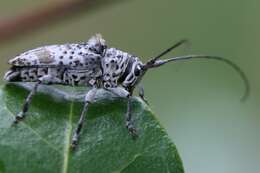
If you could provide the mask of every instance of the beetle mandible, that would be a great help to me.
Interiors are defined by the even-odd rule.
[[[27,112],[33,96],[37,91],[38,86],[41,84],[49,85],[50,84],[57,84],[75,86],[88,86],[92,88],[86,93],[84,106],[79,119],[77,126],[73,135],[71,145],[73,149],[77,146],[80,134],[89,105],[93,102],[94,97],[98,88],[103,88],[121,97],[127,98],[127,109],[125,117],[125,125],[128,131],[134,138],[138,136],[132,120],[131,105],[131,98],[133,94],[133,91],[149,68],[150,69],[155,68],[173,61],[196,59],[211,59],[221,61],[231,66],[241,77],[245,84],[245,92],[242,98],[243,101],[249,94],[249,82],[244,72],[233,62],[225,58],[215,56],[199,55],[189,55],[160,60],[160,58],[177,47],[187,42],[187,40],[181,40],[172,46],[150,60],[143,64],[138,57],[114,48],[108,48],[100,34],[98,34],[90,38],[87,42],[75,44],[52,45],[40,47],[23,53],[10,60],[9,63],[11,66],[10,70],[5,73],[4,80],[11,82],[17,81],[26,82],[36,82],[33,88],[30,92],[25,101],[21,112],[16,115],[14,122],[16,124],[23,119],[24,119]],[[142,86],[139,90],[139,96],[145,101],[144,94]]]

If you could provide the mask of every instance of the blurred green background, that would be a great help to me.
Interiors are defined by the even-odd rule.
[[[239,101],[244,91],[244,86],[238,75],[230,68],[221,62],[204,60],[172,63],[147,73],[143,81],[146,96],[150,103],[151,107],[156,114],[176,145],[184,163],[184,167],[187,173],[231,173],[260,172],[260,110],[259,106],[260,96],[259,92],[260,84],[258,77],[260,60],[259,56],[260,34],[260,24],[259,20],[260,12],[260,1],[254,0],[198,0],[194,1],[182,0],[129,0],[93,10],[88,13],[51,25],[14,40],[0,44],[0,55],[1,59],[0,70],[1,77],[8,68],[7,60],[17,54],[29,49],[44,45],[61,43],[86,41],[89,37],[96,33],[102,33],[109,46],[116,47],[141,57],[143,61],[147,60],[180,39],[185,37],[193,43],[189,49],[181,48],[172,53],[167,57],[186,54],[203,54],[223,56],[240,65],[247,75],[251,84],[251,96],[244,104]],[[37,1],[33,0],[0,0],[0,18],[15,16],[40,6],[52,3],[54,0]]]

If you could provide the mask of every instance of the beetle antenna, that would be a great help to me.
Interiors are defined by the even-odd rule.
[[[216,56],[198,55],[188,55],[186,56],[174,57],[169,59],[161,60],[155,60],[153,64],[147,64],[152,61],[150,61],[144,65],[144,68],[147,69],[161,66],[162,65],[168,63],[172,61],[176,61],[194,59],[209,59],[221,61],[227,64],[233,68],[239,75],[243,81],[245,86],[245,91],[241,99],[241,101],[245,101],[248,97],[250,92],[250,86],[249,81],[247,77],[241,68],[233,62],[225,58]]]
[[[184,44],[189,44],[189,41],[185,39],[183,39],[179,41],[169,48],[165,50],[158,55],[153,58],[146,63],[149,64],[155,64],[153,63],[161,57],[172,51],[174,49]]]

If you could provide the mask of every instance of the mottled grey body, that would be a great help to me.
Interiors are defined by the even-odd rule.
[[[9,62],[12,66],[10,69],[5,75],[4,79],[7,81],[36,82],[35,86],[25,101],[22,111],[16,116],[15,124],[25,117],[25,114],[28,110],[32,97],[36,92],[39,84],[59,84],[75,86],[91,86],[92,88],[86,95],[85,100],[85,104],[75,133],[72,140],[72,145],[76,146],[88,106],[92,101],[96,92],[96,89],[102,87],[111,91],[120,96],[129,98],[132,93],[132,89],[137,81],[142,63],[138,58],[127,53],[114,48],[107,48],[104,41],[100,35],[96,35],[87,42],[78,44],[51,45],[38,48],[25,52],[10,60]],[[132,136],[136,136],[136,132],[132,124],[130,111],[126,113],[126,126]],[[128,105],[130,105],[130,99],[128,99]],[[130,110],[130,106],[128,106],[128,110]]]
[[[155,68],[173,61],[193,59],[212,59],[224,62],[232,67],[240,76],[245,83],[246,89],[243,99],[247,98],[249,91],[249,85],[248,80],[244,73],[236,64],[229,60],[221,57],[202,55],[192,55],[177,57],[162,60],[158,59],[163,56],[175,48],[185,43],[187,40],[181,40],[157,56],[153,58],[144,64],[139,59],[139,58],[115,48],[107,48],[105,42],[99,34],[89,39],[87,43],[74,44],[54,45],[46,46],[31,50],[21,54],[9,61],[12,66],[9,71],[5,74],[4,79],[8,81],[36,82],[35,86],[27,97],[22,110],[16,117],[14,123],[17,123],[24,118],[33,96],[36,92],[39,85],[42,84],[59,84],[76,86],[80,85],[85,86],[90,86],[93,88],[85,94],[85,102],[79,121],[72,139],[72,148],[77,145],[80,133],[85,119],[85,115],[88,109],[88,105],[92,102],[98,88],[102,87],[121,97],[127,98],[127,111],[125,117],[125,125],[129,132],[134,137],[138,136],[134,127],[132,119],[131,97],[134,89],[148,69]],[[139,89],[139,96],[145,101],[143,88]]]
[[[61,80],[62,84],[69,85],[88,85],[91,79],[95,79],[102,76],[101,63],[101,56],[93,51],[89,50],[89,46],[86,44],[67,44],[65,45],[55,45],[47,46],[35,49],[24,53],[9,61],[13,66],[9,73],[15,73],[17,74],[8,80],[11,81],[34,82],[40,78],[45,75],[50,75]],[[7,72],[6,79],[9,76]]]
[[[129,76],[125,75],[128,80],[123,79],[118,83],[130,62],[131,63],[131,67],[141,63],[138,58],[114,48],[110,48],[106,49],[106,47],[102,42],[102,38],[98,36],[91,38],[87,43],[75,44],[53,45],[42,47],[25,52],[10,60],[9,63],[13,66],[10,71],[5,74],[5,79],[9,81],[35,82],[45,75],[49,75],[58,79],[59,83],[60,84],[76,86],[80,85],[87,86],[92,86],[98,82],[99,82],[106,88],[116,87],[119,83],[126,87],[135,81],[134,73]],[[132,68],[127,70],[131,72]]]

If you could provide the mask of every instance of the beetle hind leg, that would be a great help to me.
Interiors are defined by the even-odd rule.
[[[31,103],[33,96],[37,91],[38,87],[41,83],[40,79],[34,86],[33,88],[27,97],[23,105],[22,111],[17,114],[13,123],[13,124],[17,124],[22,120],[24,119],[27,112]]]
[[[35,84],[33,88],[28,95],[23,105],[22,111],[17,114],[13,123],[14,125],[17,124],[25,118],[27,111],[28,113],[29,107],[30,106],[33,96],[35,95],[40,84],[46,84],[44,85],[53,84],[62,84],[63,82],[59,79],[50,75],[45,75],[38,79],[38,80]]]

